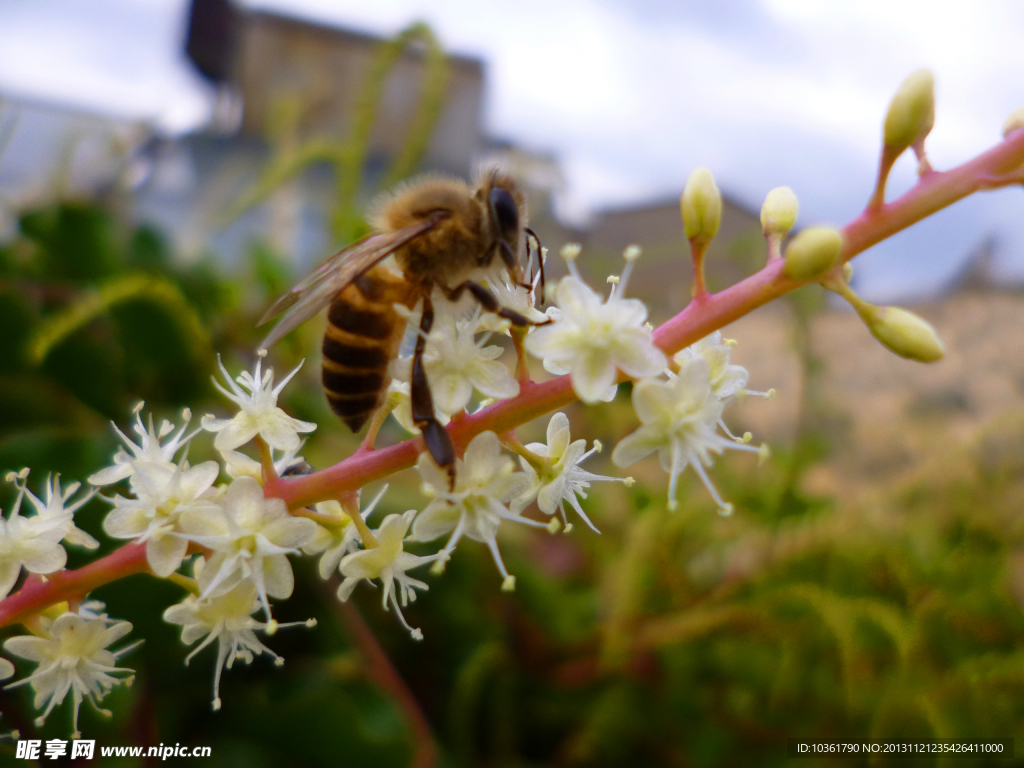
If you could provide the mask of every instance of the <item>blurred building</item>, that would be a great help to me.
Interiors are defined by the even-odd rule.
[[[382,40],[371,36],[262,11],[246,10],[227,0],[192,0],[186,51],[198,70],[221,91],[214,127],[230,133],[239,127],[241,135],[269,139],[279,127],[281,105],[292,101],[299,111],[295,138],[348,136],[352,129],[361,87],[368,76]],[[483,63],[477,59],[449,54],[442,112],[422,158],[425,168],[466,176],[485,144],[481,119],[485,84]],[[370,138],[370,167],[383,167],[401,151],[413,120],[426,73],[425,51],[415,44],[403,52],[385,80]]]

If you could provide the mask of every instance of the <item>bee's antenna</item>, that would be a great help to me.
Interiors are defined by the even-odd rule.
[[[528,227],[524,229],[527,235],[528,250],[531,238],[536,245],[537,260],[539,269],[540,285],[540,303],[543,307],[544,302],[545,290],[544,249],[541,240],[531,228]],[[531,283],[533,283],[532,274],[532,261],[531,264]],[[535,292],[535,304],[537,300],[537,296]]]

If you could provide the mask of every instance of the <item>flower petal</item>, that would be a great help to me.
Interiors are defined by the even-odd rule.
[[[221,451],[235,449],[250,441],[258,434],[259,430],[256,420],[246,412],[239,412],[232,420],[220,428],[214,441],[215,448]]]
[[[557,461],[562,456],[569,444],[570,438],[570,427],[568,418],[564,413],[559,411],[554,414],[549,421],[546,432],[548,451],[547,456]]]
[[[26,570],[39,574],[49,574],[61,569],[65,566],[67,559],[66,550],[61,546],[48,541],[36,539],[28,539],[20,541],[18,549],[21,561]]]
[[[188,539],[170,534],[166,534],[149,539],[147,543],[146,553],[148,562],[155,575],[165,578],[178,569],[187,553]]]
[[[616,446],[612,454],[612,463],[621,468],[628,467],[644,459],[660,447],[665,444],[666,438],[663,431],[646,427],[642,427],[620,441]]]
[[[616,368],[611,356],[605,349],[593,349],[580,355],[574,359],[572,366],[572,381],[573,387],[580,399],[586,403],[595,403],[601,400],[611,386],[615,383],[616,375]]]
[[[268,595],[277,599],[285,599],[291,596],[294,588],[294,575],[290,563],[285,555],[272,555],[263,559],[263,569],[264,585]]]
[[[5,649],[13,654],[30,661],[42,662],[51,658],[54,652],[53,641],[39,637],[28,635],[11,637],[4,642]]]
[[[610,347],[616,363],[625,373],[635,378],[655,376],[663,372],[669,363],[663,352],[654,345],[650,333],[642,328],[627,328],[616,334]]]
[[[434,500],[418,516],[412,526],[414,540],[423,542],[433,540],[444,534],[448,533],[454,529],[462,515],[461,510],[441,500]]]

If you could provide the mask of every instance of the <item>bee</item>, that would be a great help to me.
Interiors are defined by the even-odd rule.
[[[525,251],[529,264],[536,252],[541,293],[543,297],[543,252],[537,235],[528,227],[525,196],[511,177],[494,168],[483,172],[475,188],[460,180],[432,176],[401,186],[376,207],[370,218],[374,233],[328,259],[271,306],[259,324],[285,313],[261,346],[267,348],[327,306],[328,322],[322,345],[322,383],[331,408],[353,432],[358,432],[383,404],[390,381],[389,365],[397,357],[406,328],[406,315],[397,305],[411,311],[422,302],[422,311],[412,364],[410,395],[412,418],[436,464],[447,470],[454,486],[455,448],[446,429],[437,421],[423,361],[426,340],[435,319],[433,300],[436,288],[447,301],[456,302],[467,290],[482,307],[522,327],[532,323],[524,315],[502,306],[483,282],[498,279],[503,268],[515,283],[532,289],[525,281],[519,255]],[[397,270],[382,262],[392,256]]]

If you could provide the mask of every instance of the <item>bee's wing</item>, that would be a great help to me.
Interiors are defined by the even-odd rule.
[[[328,305],[343,288],[371,268],[411,241],[436,225],[439,218],[435,217],[392,233],[372,236],[347,247],[327,260],[272,305],[259,321],[260,326],[280,313],[285,312],[278,324],[262,343],[261,348],[266,349]]]

